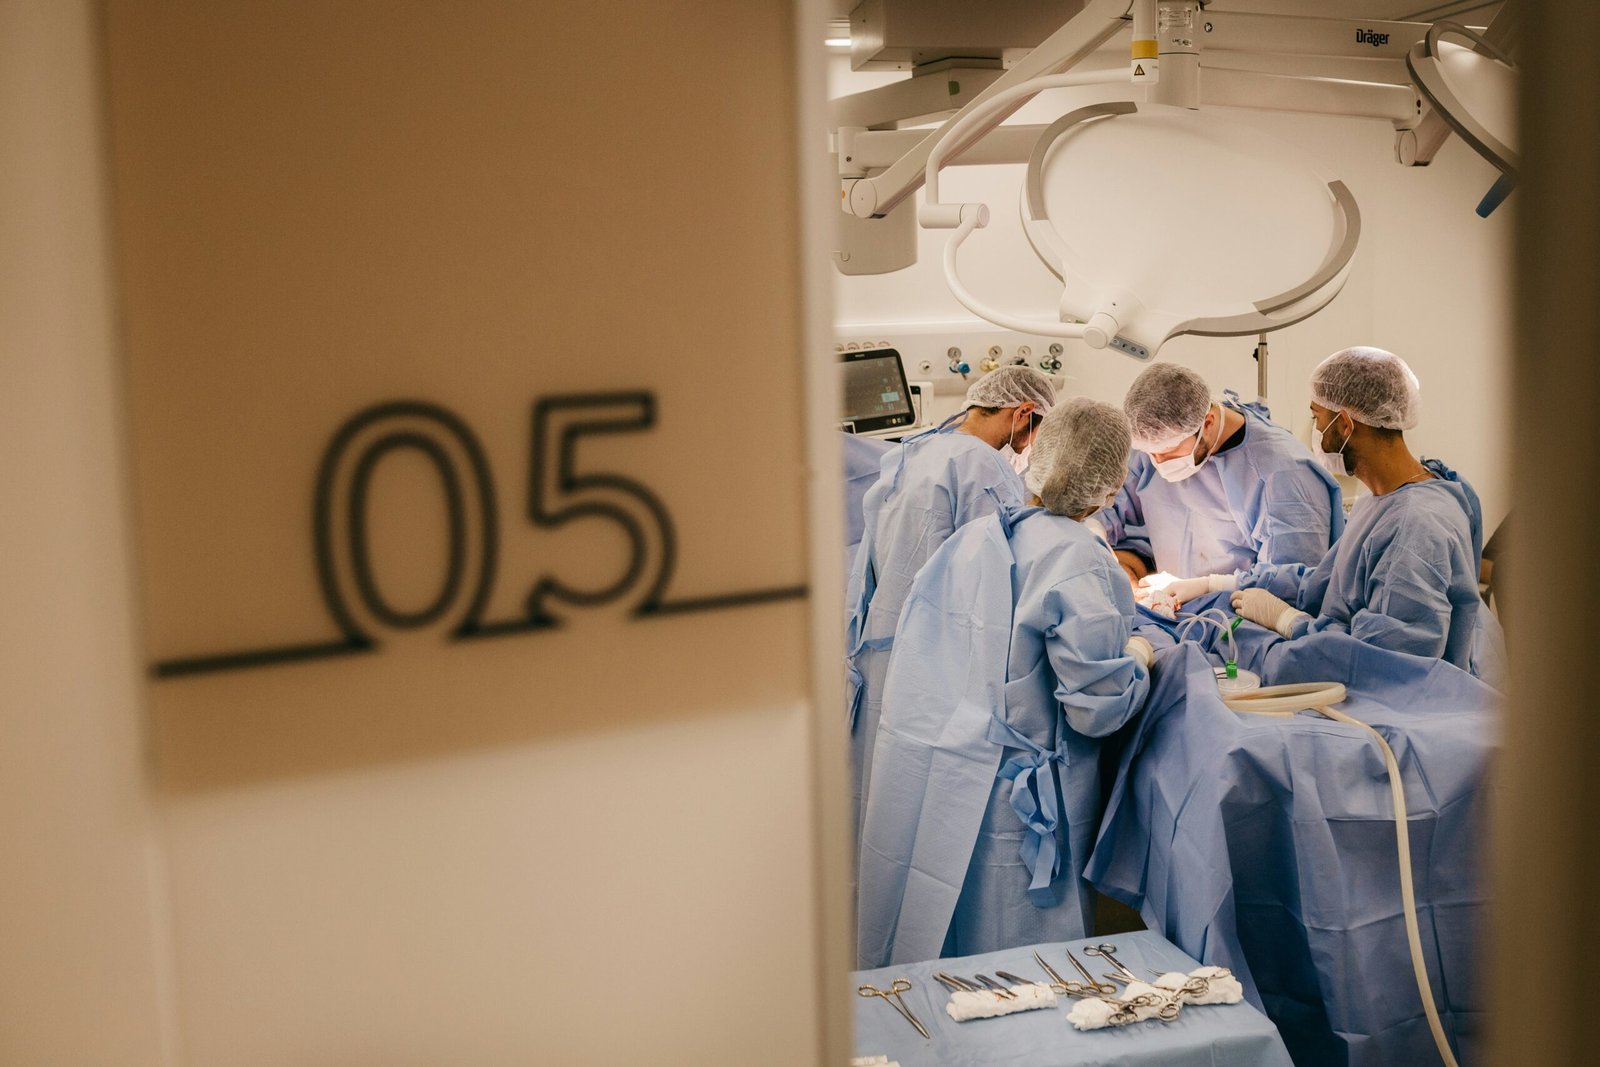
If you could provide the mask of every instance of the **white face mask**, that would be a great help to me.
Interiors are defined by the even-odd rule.
[[[1219,414],[1217,421],[1217,440],[1206,457],[1198,462],[1194,458],[1194,451],[1199,449],[1199,435],[1203,430],[1203,426],[1196,431],[1196,442],[1195,449],[1186,454],[1163,461],[1153,461],[1156,471],[1164,480],[1174,483],[1183,481],[1197,473],[1214,452],[1216,445],[1220,443],[1223,421]]]
[[[1002,448],[1001,452],[1014,471],[1020,476],[1026,471],[1030,463],[1031,451],[1031,443],[1019,452],[1014,450],[1009,443]]]
[[[1336,452],[1326,452],[1323,445],[1324,438],[1337,420],[1338,412],[1332,421],[1319,432],[1313,423],[1312,451],[1317,461],[1325,470],[1336,476],[1348,476],[1349,472],[1347,460],[1344,454],[1351,434],[1347,434]]]
[[[1031,438],[1022,450],[1016,450],[1013,445],[1016,435],[1016,428],[1014,420],[1012,429],[1007,443],[1000,448],[1001,455],[1019,476],[1023,475],[1029,465],[1032,446]]]
[[[1183,481],[1199,471],[1199,465],[1195,463],[1192,453],[1167,460],[1154,462],[1155,469],[1164,480],[1174,483]]]

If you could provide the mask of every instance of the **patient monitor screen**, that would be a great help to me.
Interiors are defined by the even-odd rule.
[[[910,427],[915,419],[911,398],[898,352],[892,349],[841,353],[844,398],[843,421],[846,429],[859,434],[897,427]]]

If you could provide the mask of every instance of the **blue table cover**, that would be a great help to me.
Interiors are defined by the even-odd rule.
[[[940,970],[965,978],[1004,970],[1021,977],[1047,979],[1032,957],[1036,949],[1063,977],[1078,979],[1063,950],[1070,947],[1096,976],[1111,968],[1082,954],[1082,946],[1107,942],[1116,945],[1116,956],[1134,972],[1191,970],[1199,964],[1153,932],[1143,931],[1085,940],[1027,947],[852,973],[851,992],[866,983],[886,990],[898,976],[913,982],[903,1000],[932,1036],[925,1041],[892,1006],[879,997],[857,997],[855,1043],[856,1056],[884,1055],[906,1067],[956,1067],[994,1065],[1135,1067],[1146,1064],[1167,1067],[1290,1067],[1290,1059],[1273,1025],[1249,1003],[1212,1006],[1186,1005],[1174,1022],[1152,1021],[1081,1032],[1065,1019],[1075,1000],[1062,996],[1056,1008],[957,1023],[945,1012],[949,992],[931,976]]]
[[[1297,1065],[1377,1065],[1438,1063],[1415,982],[1404,930],[1388,777],[1379,749],[1363,731],[1307,712],[1287,718],[1237,714],[1220,703],[1208,658],[1192,643],[1175,648],[1152,627],[1144,629],[1159,645],[1153,690],[1143,713],[1129,729],[1099,840],[1085,875],[1103,892],[1138,909],[1149,927],[1206,963],[1228,966],[1276,1023]],[[1350,699],[1338,709],[1378,728],[1395,752],[1406,794],[1415,885],[1425,961],[1443,1022],[1463,1065],[1481,1059],[1483,997],[1474,972],[1477,935],[1488,921],[1482,861],[1488,799],[1487,768],[1497,740],[1499,697],[1493,689],[1445,662],[1388,652],[1337,633],[1290,640],[1246,624],[1238,629],[1239,665],[1261,673],[1266,684],[1335,680],[1347,685]]]

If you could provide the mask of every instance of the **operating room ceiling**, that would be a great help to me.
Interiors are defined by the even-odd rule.
[[[1214,0],[1206,6],[1214,10],[1303,15],[1312,16],[1434,22],[1443,18],[1477,25],[1485,25],[1500,6],[1499,0],[1369,0]],[[831,18],[846,19],[861,0],[830,0],[829,9]],[[982,17],[982,5],[973,5],[974,16]]]

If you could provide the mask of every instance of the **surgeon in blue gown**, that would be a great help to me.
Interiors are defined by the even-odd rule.
[[[893,447],[893,443],[880,439],[860,436],[852,433],[841,433],[845,491],[845,526],[846,542],[845,565],[847,575],[863,534],[864,523],[863,508],[865,495],[879,478],[883,454]]]
[[[1103,507],[1125,478],[1130,442],[1127,417],[1110,405],[1079,398],[1063,403],[1042,422],[1026,481],[1036,507],[993,512],[960,528],[930,559],[913,584],[896,632],[860,846],[857,949],[861,968],[1082,937],[1092,926],[1092,893],[1081,877],[1101,814],[1099,742],[1139,712],[1149,689],[1150,644],[1132,633],[1132,589],[1107,546],[1080,521]]]
[[[1189,367],[1158,362],[1139,374],[1127,393],[1123,407],[1131,421],[1135,454],[1128,477],[1112,506],[1097,517],[1131,580],[1139,581],[1160,570],[1184,580],[1168,590],[1180,601],[1237,587],[1241,578],[1260,566],[1317,563],[1340,534],[1343,520],[1338,483],[1317,465],[1308,448],[1271,420],[1264,404],[1242,402],[1230,391],[1214,403],[1206,381]]]
[[[1288,638],[1338,631],[1391,651],[1444,660],[1483,676],[1486,651],[1484,608],[1478,590],[1482,519],[1477,495],[1466,481],[1438,460],[1417,459],[1403,437],[1420,419],[1420,385],[1401,358],[1378,348],[1355,347],[1331,355],[1314,369],[1311,386],[1314,445],[1321,461],[1334,471],[1351,473],[1372,492],[1356,504],[1344,535],[1318,564],[1260,568],[1245,576],[1231,599],[1237,613]]]
[[[851,738],[853,823],[856,827],[871,777],[870,757],[876,732],[884,676],[896,626],[911,583],[925,562],[959,526],[1001,508],[1021,505],[1023,486],[1018,470],[1023,466],[1036,426],[1054,405],[1054,388],[1046,377],[1028,367],[1010,366],[989,372],[969,388],[963,413],[937,430],[916,435],[883,456],[880,477],[863,501],[863,536],[852,564],[846,591],[847,709]]]

